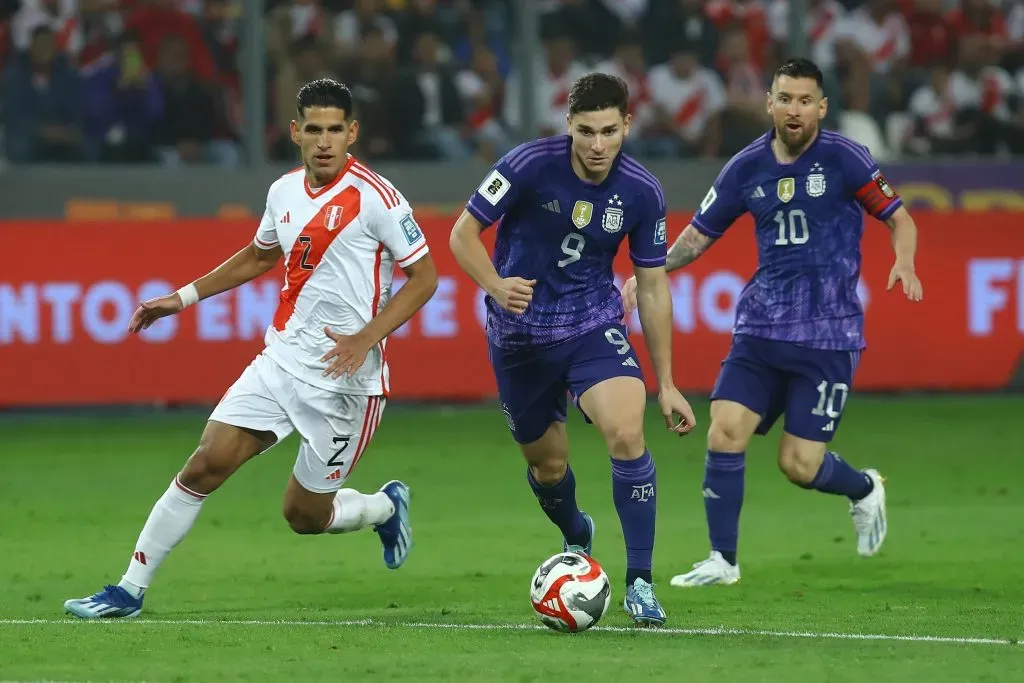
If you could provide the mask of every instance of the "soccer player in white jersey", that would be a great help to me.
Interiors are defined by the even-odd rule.
[[[197,448],[154,507],[142,531],[122,580],[89,597],[65,601],[65,611],[82,618],[136,617],[141,613],[144,595],[158,566],[190,530],[208,496],[244,463],[296,430],[303,439],[284,497],[284,515],[292,529],[299,534],[346,533],[372,526],[381,539],[385,565],[394,570],[403,564],[412,545],[408,486],[393,480],[371,495],[342,486],[370,443],[380,421],[389,389],[385,339],[428,301],[438,285],[436,271],[423,236],[405,199],[391,184],[346,153],[359,135],[348,88],[334,80],[323,79],[307,83],[297,94],[297,120],[291,123],[291,138],[301,149],[303,165],[273,183],[255,239],[216,269],[174,293],[142,303],[129,324],[135,334],[165,316],[174,315],[198,301],[236,287],[271,270],[284,256],[287,272],[276,313],[266,335],[266,346],[215,407]],[[392,299],[392,271],[397,263],[409,280]]]

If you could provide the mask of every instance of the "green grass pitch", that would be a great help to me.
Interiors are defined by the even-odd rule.
[[[560,536],[542,514],[525,483],[523,463],[495,408],[388,408],[376,440],[349,484],[366,492],[397,476],[412,486],[415,546],[405,568],[385,570],[375,533],[303,538],[291,533],[280,514],[281,500],[297,444],[294,437],[248,465],[207,503],[193,531],[158,572],[140,621],[91,623],[65,621],[61,603],[119,580],[149,509],[193,448],[205,420],[203,413],[112,417],[10,416],[0,419],[0,680],[537,681],[561,680],[769,681],[804,682],[1012,681],[1024,676],[1024,582],[1024,459],[1020,426],[1024,397],[948,398],[852,398],[834,448],[857,466],[878,466],[888,479],[890,532],[879,557],[858,558],[846,501],[790,486],[774,465],[777,433],[757,440],[748,455],[747,492],[741,527],[742,582],[734,587],[671,589],[667,580],[707,554],[702,498],[703,436],[671,437],[651,410],[647,436],[659,470],[656,579],[671,631],[635,631],[621,610],[624,551],[611,497],[608,460],[596,431],[574,414],[570,426],[580,503],[598,522],[594,553],[613,579],[613,606],[598,630],[569,637],[537,627],[528,600],[528,582],[538,563],[560,549]],[[706,429],[707,404],[696,407]]]

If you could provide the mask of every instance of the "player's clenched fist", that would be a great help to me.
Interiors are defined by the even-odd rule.
[[[631,314],[637,307],[637,284],[635,276],[631,276],[624,284],[621,291],[622,300],[624,308],[625,315]]]
[[[502,278],[494,291],[488,293],[501,307],[510,312],[518,314],[524,313],[532,300],[534,286],[538,283],[536,279],[528,280],[518,277]]]
[[[141,303],[134,313],[129,324],[130,333],[137,333],[148,328],[158,319],[180,312],[185,307],[178,293],[172,294],[148,300]]]

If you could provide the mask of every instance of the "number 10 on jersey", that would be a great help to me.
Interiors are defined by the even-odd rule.
[[[787,212],[782,210],[777,211],[774,218],[778,228],[778,233],[774,245],[778,246],[801,245],[809,241],[809,232],[808,223],[805,212],[800,209],[793,209]]]

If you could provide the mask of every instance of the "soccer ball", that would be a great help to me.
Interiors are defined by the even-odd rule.
[[[548,558],[535,572],[531,584],[531,602],[536,614],[545,625],[557,631],[574,633],[584,631],[595,625],[607,611],[611,601],[611,586],[608,577],[601,566],[594,559],[577,553],[563,552]]]

